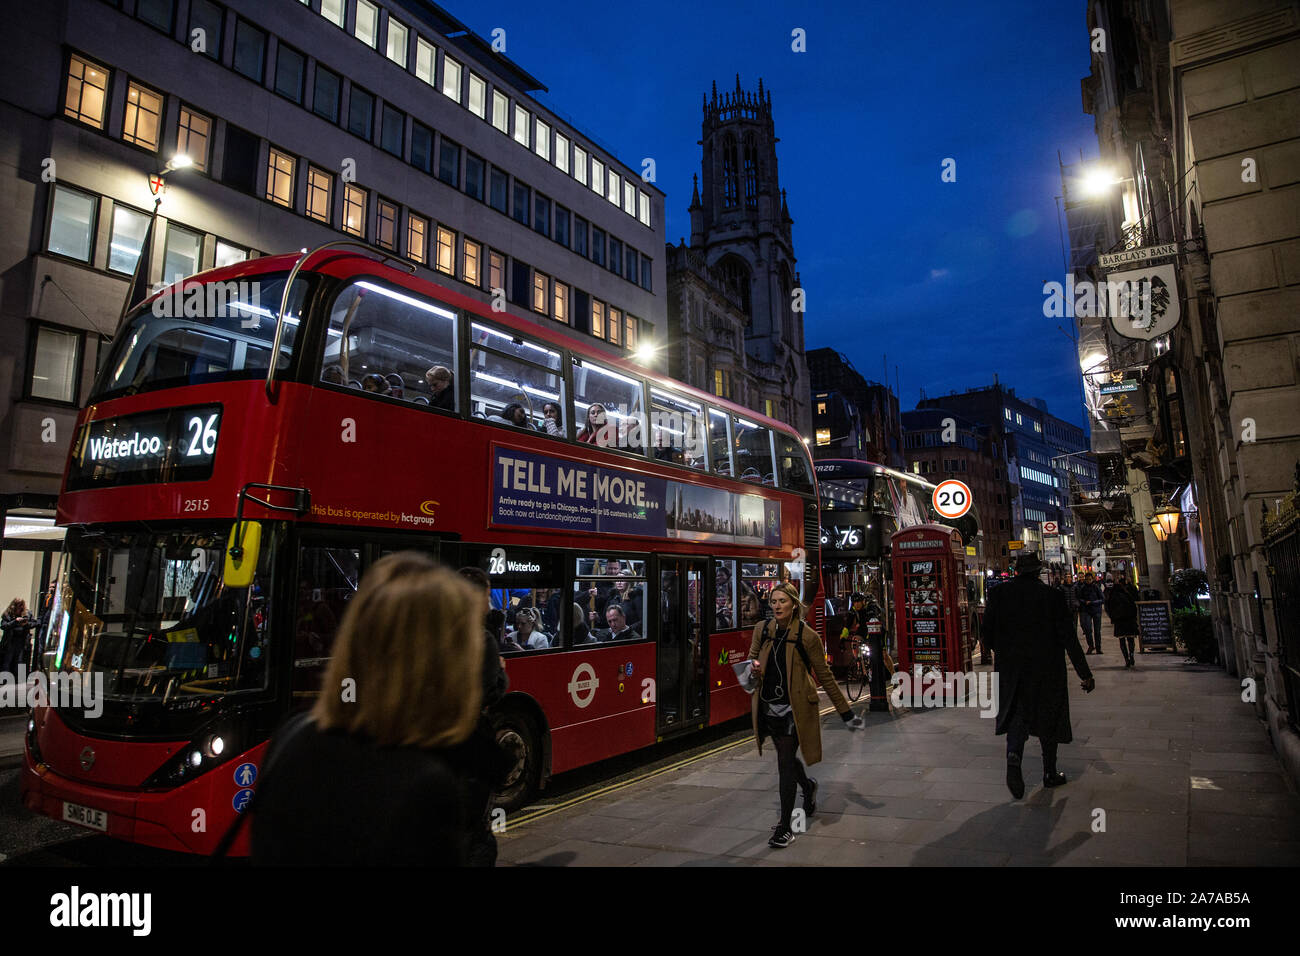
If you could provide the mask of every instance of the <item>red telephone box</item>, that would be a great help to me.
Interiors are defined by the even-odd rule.
[[[942,672],[965,672],[971,670],[971,648],[968,597],[965,585],[965,551],[960,532],[945,525],[921,524],[897,532],[890,538],[895,601],[894,612],[898,668],[910,674],[916,665],[926,669],[933,667]]]

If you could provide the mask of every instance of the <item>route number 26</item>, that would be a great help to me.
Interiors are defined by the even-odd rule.
[[[188,447],[185,453],[186,457],[193,457],[203,455],[211,456],[215,451],[218,435],[215,425],[218,413],[212,413],[205,422],[201,416],[194,416],[190,417],[185,427],[189,435]]]

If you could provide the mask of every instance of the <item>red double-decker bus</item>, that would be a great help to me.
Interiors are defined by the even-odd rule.
[[[42,660],[49,674],[77,677],[103,689],[99,709],[56,700],[33,710],[21,783],[27,808],[126,840],[176,850],[209,853],[253,794],[269,738],[288,714],[339,688],[321,688],[337,623],[368,566],[387,552],[417,548],[453,567],[475,565],[487,572],[511,688],[494,711],[498,741],[516,757],[502,805],[519,807],[552,775],[744,715],[749,703],[729,664],[747,652],[751,626],[766,615],[766,593],[781,577],[795,577],[810,601],[817,590],[818,514],[814,474],[803,440],[790,428],[596,351],[566,330],[504,314],[387,264],[382,254],[322,248],[300,255],[266,257],[198,275],[151,298],[127,317],[79,420],[57,516],[68,531]]]

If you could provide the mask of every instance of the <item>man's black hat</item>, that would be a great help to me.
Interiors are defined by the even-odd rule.
[[[1016,571],[1017,575],[1024,574],[1037,574],[1041,572],[1043,566],[1036,552],[1030,552],[1021,555],[1016,561]]]

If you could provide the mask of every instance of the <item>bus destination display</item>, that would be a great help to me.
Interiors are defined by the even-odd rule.
[[[89,422],[83,428],[75,445],[68,477],[68,491],[77,490],[95,486],[203,480],[211,476],[219,436],[221,405],[205,405],[160,410]]]

